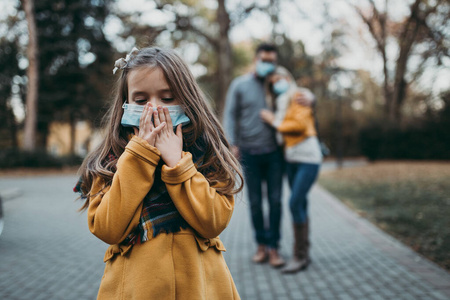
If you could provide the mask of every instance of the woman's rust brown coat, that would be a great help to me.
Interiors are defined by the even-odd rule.
[[[182,230],[176,233],[161,233],[148,241],[128,247],[120,244],[138,225],[144,198],[152,186],[156,167],[160,159],[160,152],[141,138],[134,136],[117,162],[117,170],[109,187],[103,189],[104,183],[99,179],[95,180],[90,195],[98,195],[91,198],[88,210],[89,227],[92,233],[111,246],[107,249],[104,260],[106,264],[97,299],[158,299],[206,299],[211,300],[240,299],[229,271],[221,252],[226,250],[218,236],[228,226],[234,207],[234,197],[219,194],[197,170],[194,164],[190,153],[184,153],[179,163],[173,168],[163,165],[161,176],[178,211],[192,228]]]

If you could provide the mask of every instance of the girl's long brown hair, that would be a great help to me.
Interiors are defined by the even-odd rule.
[[[81,210],[88,208],[91,195],[90,191],[95,178],[101,178],[104,183],[105,187],[110,185],[116,169],[117,159],[123,153],[128,142],[128,135],[133,132],[120,124],[123,113],[122,104],[127,101],[128,89],[127,81],[128,75],[132,70],[143,67],[154,68],[160,68],[175,97],[184,109],[191,122],[183,128],[183,138],[185,146],[203,149],[204,153],[197,165],[198,170],[204,175],[211,185],[222,183],[215,188],[220,194],[231,195],[240,192],[243,187],[243,179],[240,165],[229,149],[229,144],[225,137],[222,127],[209,106],[194,77],[184,62],[173,50],[154,47],[148,47],[140,50],[127,64],[121,74],[114,92],[112,105],[107,113],[104,126],[106,133],[105,138],[95,150],[86,157],[79,170],[82,182],[81,187],[82,194],[87,198]]]

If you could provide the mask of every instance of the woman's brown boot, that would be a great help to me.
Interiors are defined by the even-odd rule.
[[[294,230],[294,244],[293,257],[282,270],[283,273],[295,273],[304,269],[308,266],[310,262],[309,255],[309,233],[308,222],[302,224],[293,224]]]

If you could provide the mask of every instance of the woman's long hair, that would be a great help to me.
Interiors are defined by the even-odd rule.
[[[272,110],[276,110],[277,104],[275,99],[279,96],[274,93],[273,88],[273,84],[268,79],[270,78],[267,78],[264,83],[266,98],[266,103],[268,107]],[[278,65],[275,70],[271,75],[281,75],[287,77],[290,85],[289,92],[290,93],[292,93],[297,87],[297,85],[295,80],[293,76],[285,67],[281,66]]]
[[[122,104],[127,101],[128,89],[127,79],[130,72],[135,69],[144,67],[153,68],[160,68],[175,98],[179,100],[180,104],[191,121],[187,126],[183,127],[183,139],[185,148],[195,148],[202,151],[203,155],[197,163],[197,168],[205,177],[211,185],[222,183],[215,188],[220,194],[230,195],[238,193],[243,187],[243,179],[239,162],[231,152],[222,127],[209,106],[194,77],[184,62],[173,50],[154,47],[148,47],[140,50],[136,55],[131,57],[127,65],[123,68],[114,93],[112,105],[107,114],[104,126],[106,133],[104,140],[95,150],[86,157],[79,170],[82,182],[81,187],[82,195],[86,197],[86,201],[81,209],[86,209],[89,204],[91,187],[95,178],[101,178],[105,187],[110,185],[116,169],[117,160],[124,151],[132,130],[121,125],[121,120],[123,113]]]

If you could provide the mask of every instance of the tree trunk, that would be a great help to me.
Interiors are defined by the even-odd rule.
[[[269,14],[272,24],[272,31],[271,35],[272,41],[275,41],[276,38],[279,34],[276,29],[278,24],[279,24],[279,1],[277,0],[270,0],[269,9]]]
[[[388,1],[386,0],[385,3],[385,12],[380,13],[372,2],[373,12],[375,17],[373,21],[378,23],[380,30],[378,37],[376,37],[377,31],[373,28],[372,33],[377,41],[379,52],[380,50],[383,61],[383,66],[384,82],[383,86],[385,102],[385,113],[387,118],[391,123],[395,121],[390,118],[392,109],[393,101],[393,91],[391,82],[391,78],[389,75],[388,64],[388,60],[386,51],[387,37],[387,27],[388,5]]]
[[[29,39],[27,53],[29,64],[27,72],[28,81],[27,85],[26,108],[26,113],[24,133],[23,148],[28,151],[34,151],[36,146],[37,109],[38,93],[39,70],[38,69],[38,46],[37,33],[34,8],[34,0],[23,0],[23,4],[26,16],[28,27]]]
[[[11,108],[8,108],[7,111],[8,117],[10,121],[9,123],[10,131],[11,143],[11,147],[14,149],[18,149],[17,129],[17,125],[14,114]]]
[[[400,49],[398,58],[396,64],[395,76],[393,86],[393,93],[390,113],[388,118],[392,121],[400,122],[401,110],[402,105],[406,96],[406,90],[407,86],[405,76],[407,69],[407,64],[412,47],[418,35],[420,24],[419,26],[420,20],[417,20],[419,11],[419,5],[420,1],[417,1],[411,8],[411,15],[403,30],[399,43]]]
[[[220,119],[221,118],[225,104],[227,90],[231,81],[232,77],[232,57],[231,46],[229,38],[230,20],[229,15],[225,7],[225,0],[218,0],[217,19],[219,26],[219,37],[217,45],[218,57],[218,69],[217,73],[218,81],[218,95],[216,111]]]
[[[388,62],[387,61],[386,50],[384,46],[381,55],[382,53],[383,62],[383,66],[384,80],[383,89],[385,104],[385,113],[387,118],[390,119],[391,106],[393,101],[392,96],[392,90],[390,85],[390,81],[389,72],[387,66]]]
[[[75,154],[75,150],[76,134],[76,119],[73,113],[71,113],[70,116],[70,154],[73,155]]]

